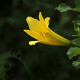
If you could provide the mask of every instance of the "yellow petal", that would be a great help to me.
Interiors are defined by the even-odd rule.
[[[40,43],[42,43],[50,45],[58,45],[56,43],[52,43],[47,41],[29,41],[29,45],[34,45],[39,42]]]
[[[39,14],[39,19],[40,21],[44,21],[44,19],[40,11]]]
[[[47,34],[45,34],[47,39],[52,42],[54,43],[55,41],[57,44],[58,45],[69,45],[70,43],[71,42],[67,39],[61,36],[54,32],[49,28],[48,27],[48,32],[45,33]]]
[[[43,31],[43,28],[40,22],[39,20],[38,22],[38,20],[31,17],[27,17],[26,20],[28,24],[29,28],[31,31],[35,31],[38,32]]]
[[[49,24],[50,17],[46,17],[48,18],[45,18],[45,22],[48,28]]]
[[[28,30],[24,30],[24,32],[25,32],[32,37],[38,40],[41,40],[40,34],[36,32]]]
[[[55,42],[56,41],[52,42],[47,40],[42,40],[44,41],[40,41],[38,42],[50,45],[61,45]]]
[[[34,45],[40,41],[29,41],[29,45]]]
[[[39,14],[39,19],[42,27],[45,33],[47,30],[47,26],[43,17],[40,11]]]

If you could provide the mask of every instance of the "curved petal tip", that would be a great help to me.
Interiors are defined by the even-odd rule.
[[[29,41],[29,45],[34,45],[40,41]]]

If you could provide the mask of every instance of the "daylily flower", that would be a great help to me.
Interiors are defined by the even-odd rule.
[[[28,24],[30,30],[24,30],[24,32],[25,32],[32,37],[36,39],[36,41],[31,41],[30,40],[29,45],[34,45],[39,42],[40,43],[42,43],[50,45],[55,45],[66,46],[70,45],[71,41],[59,35],[53,31],[47,26],[49,26],[49,22],[50,18],[48,17],[47,17],[44,19],[40,11],[39,14],[39,20],[35,19],[31,17],[27,17],[26,20]]]

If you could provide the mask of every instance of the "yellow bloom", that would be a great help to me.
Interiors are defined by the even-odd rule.
[[[42,16],[41,12],[39,12],[39,20],[35,19],[31,17],[27,17],[26,20],[29,26],[29,29],[31,30],[24,30],[24,32],[25,32],[31,36],[32,37],[36,39],[36,41],[31,41],[30,40],[29,45],[34,45],[39,42],[40,43],[42,43],[50,45],[56,45],[65,46],[70,45],[71,42],[67,39],[59,35],[51,30],[48,26],[49,26],[49,22],[50,18],[48,17],[44,19]]]

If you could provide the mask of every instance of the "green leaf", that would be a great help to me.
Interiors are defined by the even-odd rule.
[[[80,53],[80,48],[76,47],[72,47],[68,50],[67,54],[69,58],[70,59],[71,59],[75,56],[79,55]]]
[[[80,12],[80,9],[78,8],[73,8],[70,10]]]
[[[76,69],[80,69],[80,55],[77,60],[72,62],[72,64]]]
[[[76,32],[76,36],[79,37],[80,37],[80,20],[75,20],[74,22],[73,20],[74,26],[74,31]]]
[[[78,61],[73,61],[72,65],[77,69],[80,69],[80,62]]]
[[[72,9],[72,8],[68,6],[64,3],[61,3],[56,9],[61,12],[64,12]]]
[[[56,9],[61,12],[70,11],[68,10],[76,11],[80,12],[80,9],[78,8],[71,8],[71,7],[66,5],[65,3],[61,3]]]

